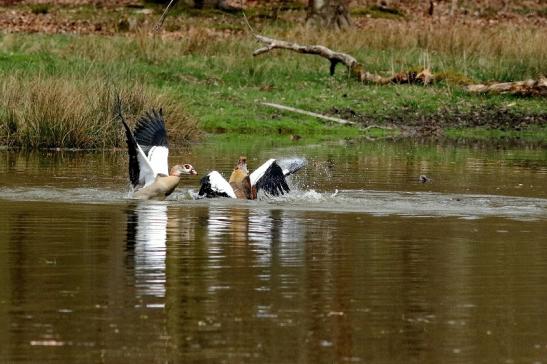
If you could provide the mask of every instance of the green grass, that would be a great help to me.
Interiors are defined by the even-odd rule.
[[[377,5],[374,5],[366,7],[358,7],[351,9],[351,16],[366,16],[372,18],[382,18],[395,20],[400,19],[404,19],[405,15],[403,11],[395,8],[383,8]]]
[[[518,131],[512,130],[487,129],[485,128],[473,128],[457,129],[451,128],[446,130],[445,134],[448,138],[455,139],[467,139],[490,140],[515,139],[521,139],[533,142],[542,142],[547,140],[547,127],[536,127]]]
[[[352,110],[371,123],[388,123],[395,118],[414,120],[435,116],[442,110],[472,110],[486,105],[496,108],[510,107],[513,112],[524,114],[545,114],[547,103],[544,98],[518,98],[504,95],[482,96],[468,94],[461,87],[462,80],[518,80],[536,76],[545,70],[547,52],[540,45],[547,36],[534,28],[521,30],[499,27],[497,31],[484,29],[473,32],[458,25],[453,30],[441,29],[428,36],[417,25],[392,25],[391,29],[377,30],[367,37],[362,36],[362,31],[339,34],[309,32],[302,28],[262,24],[260,31],[284,39],[290,39],[309,44],[321,44],[352,54],[364,63],[369,71],[384,74],[422,66],[431,67],[434,72],[446,72],[445,80],[431,87],[400,85],[377,86],[361,84],[349,78],[346,71],[340,65],[334,77],[328,76],[328,62],[318,57],[286,52],[274,52],[254,58],[250,55],[258,46],[249,35],[220,36],[218,32],[239,28],[239,19],[233,16],[221,17],[209,33],[198,27],[199,20],[183,15],[179,18],[190,23],[182,38],[162,39],[142,32],[123,36],[11,34],[0,35],[0,78],[5,86],[7,77],[18,73],[22,85],[33,80],[61,80],[69,92],[74,81],[80,89],[91,90],[98,95],[105,90],[142,90],[147,96],[142,99],[141,110],[163,101],[169,115],[169,108],[180,107],[206,132],[275,135],[306,135],[314,138],[331,137],[353,137],[363,133],[357,129],[326,123],[313,118],[265,107],[261,102],[272,102],[320,113],[328,113],[336,109]],[[52,146],[60,141],[54,138],[44,143],[13,136],[6,105],[0,107],[0,139],[11,145]],[[124,136],[119,130],[117,136],[104,145],[119,145]],[[378,137],[380,132],[374,129],[373,134]],[[96,120],[103,113],[89,118]]]
[[[49,13],[50,9],[50,5],[48,4],[33,4],[30,6],[32,14],[45,14]]]

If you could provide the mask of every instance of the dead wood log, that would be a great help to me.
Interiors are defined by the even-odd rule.
[[[547,78],[542,77],[537,80],[530,79],[525,81],[509,82],[486,84],[475,84],[466,86],[467,91],[474,93],[506,93],[524,96],[547,96]]]
[[[317,55],[326,59],[330,62],[330,75],[334,74],[336,66],[340,63],[346,66],[351,76],[359,81],[378,85],[395,84],[415,84],[428,85],[440,79],[444,79],[442,75],[436,75],[426,68],[418,72],[416,71],[400,72],[387,77],[371,73],[366,71],[364,66],[352,56],[348,54],[334,51],[324,46],[318,45],[302,45],[295,43],[275,39],[261,35],[255,34],[256,39],[265,45],[264,47],[257,49],[253,52],[253,56],[257,56],[271,51],[275,49],[283,49],[305,54]],[[506,93],[527,96],[547,96],[547,78],[542,77],[537,80],[532,80],[512,82],[486,84],[470,84],[464,87],[466,90],[473,93]]]
[[[357,61],[354,57],[348,54],[334,51],[324,46],[318,45],[302,45],[295,43],[279,40],[256,34],[255,36],[258,41],[265,44],[265,46],[254,51],[252,56],[257,56],[271,51],[274,49],[285,49],[300,53],[307,54],[317,55],[327,59],[330,63],[330,75],[334,74],[336,66],[340,63],[346,66],[349,71],[351,76],[362,82],[383,85],[391,83],[396,83],[429,84],[435,80],[432,74],[427,68],[418,73],[413,71],[398,73],[392,76],[387,77],[367,72],[362,64]]]

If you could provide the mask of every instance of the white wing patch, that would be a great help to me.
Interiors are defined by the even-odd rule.
[[[168,148],[159,146],[152,147],[149,151],[148,157],[147,158],[139,145],[138,148],[138,156],[137,156],[139,163],[139,183],[145,187],[153,183],[157,175],[161,173],[162,174],[169,175],[168,164]]]
[[[148,159],[151,166],[155,173],[155,175],[160,174],[169,175],[168,161],[168,157],[169,151],[167,147],[161,146],[153,146],[148,153]]]
[[[249,177],[250,177],[251,186],[254,186],[257,182],[265,173],[268,169],[276,160],[274,159],[270,159],[267,161],[253,172],[251,173]]]
[[[220,173],[216,171],[213,171],[208,174],[211,187],[212,190],[219,193],[225,193],[229,196],[233,198],[237,198],[234,191],[232,187]]]
[[[137,144],[138,151],[137,157],[139,164],[139,185],[147,186],[154,182],[156,174],[153,168],[140,146]]]

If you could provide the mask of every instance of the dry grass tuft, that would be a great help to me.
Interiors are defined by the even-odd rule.
[[[4,145],[33,148],[108,148],[126,145],[121,126],[114,113],[114,102],[117,92],[102,79],[85,80],[63,77],[38,77],[28,78],[18,74],[2,78],[0,85],[0,142]],[[182,142],[195,139],[199,134],[196,122],[189,117],[174,99],[165,94],[158,94],[137,84],[124,87],[119,92],[124,104],[126,116],[129,120],[134,119],[151,107],[163,107],[173,142]]]
[[[535,77],[546,71],[547,51],[544,46],[547,42],[547,33],[542,28],[534,26],[521,26],[510,24],[483,26],[472,24],[455,23],[451,24],[428,22],[396,22],[381,20],[370,20],[356,28],[340,33],[311,31],[304,27],[294,27],[283,33],[272,29],[266,31],[283,39],[294,41],[304,44],[321,44],[336,50],[352,54],[375,71],[396,71],[420,65],[440,72],[453,69],[462,74],[481,80],[516,80]]]

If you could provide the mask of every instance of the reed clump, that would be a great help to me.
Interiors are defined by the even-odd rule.
[[[12,147],[35,148],[78,148],[82,149],[119,147],[125,145],[125,136],[115,113],[115,102],[117,93],[121,97],[127,119],[133,120],[151,107],[163,108],[172,141],[181,143],[196,139],[199,135],[199,130],[195,121],[187,114],[176,100],[168,95],[135,83],[116,89],[103,79],[79,79],[75,77],[41,76],[26,77],[19,74],[0,78],[0,143]]]

